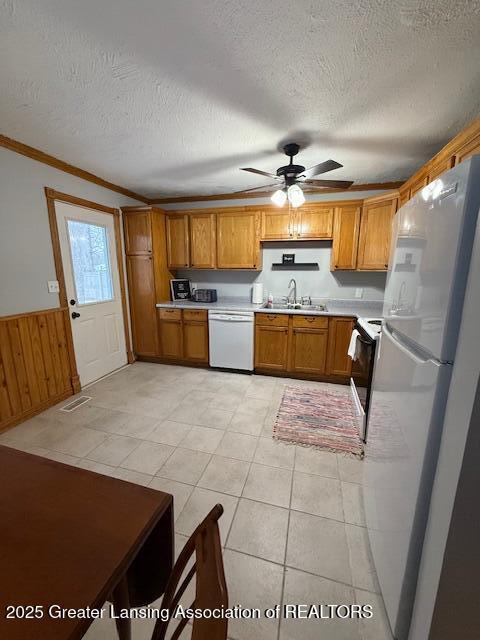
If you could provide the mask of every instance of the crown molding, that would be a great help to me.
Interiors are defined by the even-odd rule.
[[[272,195],[272,191],[259,191],[254,193],[228,193],[208,195],[177,196],[161,198],[153,198],[148,203],[154,205],[159,204],[169,204],[208,201],[228,200],[252,198],[268,197]],[[374,183],[366,183],[353,185],[348,189],[326,188],[321,191],[311,191],[303,189],[304,193],[309,194],[339,193],[354,192],[369,190],[388,190],[397,189],[403,184],[403,180],[394,182]]]
[[[62,171],[110,190],[147,204],[150,204],[150,200],[144,196],[123,187],[110,182],[96,175],[75,166],[69,164],[57,158],[35,148],[0,134],[0,146]]]

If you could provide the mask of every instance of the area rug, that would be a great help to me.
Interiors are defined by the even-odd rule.
[[[305,387],[287,386],[277,415],[273,434],[276,439],[313,447],[337,453],[343,453],[362,458],[363,454],[363,443],[359,435],[353,404],[350,394],[321,389],[316,389]]]

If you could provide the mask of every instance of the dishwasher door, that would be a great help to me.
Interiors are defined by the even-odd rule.
[[[252,371],[254,367],[254,312],[231,312],[209,311],[209,365],[213,367]]]

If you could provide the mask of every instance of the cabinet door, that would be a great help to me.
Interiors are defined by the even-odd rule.
[[[158,354],[156,308],[153,262],[152,255],[128,255],[127,260],[127,270],[129,290],[130,309],[134,352],[139,355],[153,356]]]
[[[124,212],[124,222],[125,248],[127,254],[152,254],[152,242],[151,219],[149,211],[136,211],[134,212]]]
[[[343,206],[335,208],[334,218],[333,241],[331,259],[331,270],[352,270],[356,269],[357,261],[358,239],[360,220],[360,206]]]
[[[162,357],[178,360],[183,359],[183,342],[182,321],[169,321],[161,320],[159,325],[161,352]]]
[[[248,212],[225,212],[217,215],[217,267],[232,269],[238,268],[249,269],[257,269],[260,265],[259,212],[246,211]]]
[[[455,165],[457,165],[470,157],[475,154],[480,154],[480,133],[473,137],[461,146],[456,152],[454,158]]]
[[[427,178],[427,182],[428,184],[432,182],[444,172],[448,170],[453,167],[454,159],[450,157],[447,159],[445,159],[432,166],[429,171]]]
[[[187,360],[205,363],[208,363],[209,359],[208,328],[208,324],[205,322],[198,322],[184,321],[183,328],[183,344],[184,350],[183,354],[185,359]]]
[[[171,268],[182,268],[190,266],[189,253],[188,215],[179,215],[177,216],[167,216],[166,222],[167,250],[168,266]]]
[[[409,194],[409,190],[408,188],[404,189],[400,188],[399,191],[399,197],[398,208],[402,207],[407,202],[408,202],[410,196]]]
[[[304,373],[314,375],[320,375],[325,373],[328,338],[328,330],[323,330],[300,328],[293,328],[292,335],[290,365],[289,370],[293,372]]]
[[[286,371],[288,362],[288,327],[256,325],[255,332],[255,368],[261,369]]]
[[[215,268],[216,264],[216,233],[215,214],[209,213],[192,213],[189,220],[190,226],[190,263],[193,268]]]
[[[330,318],[329,323],[328,342],[327,365],[327,374],[345,377],[349,377],[351,373],[352,360],[347,353],[352,331],[355,322],[350,318]]]
[[[303,206],[296,210],[295,219],[295,236],[302,239],[328,239],[332,238],[334,207]]]
[[[426,175],[420,175],[418,178],[413,181],[410,185],[410,198],[411,198],[427,184],[428,178]]]
[[[390,199],[379,199],[375,201],[365,201],[361,216],[358,256],[357,266],[358,270],[373,270],[380,271],[388,269],[388,264],[392,231],[392,223],[396,210],[397,197]]]
[[[290,211],[287,209],[269,210],[262,212],[262,239],[267,240],[291,239],[293,236],[293,217]]]

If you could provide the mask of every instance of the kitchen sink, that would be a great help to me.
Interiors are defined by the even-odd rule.
[[[271,307],[267,306],[267,302],[263,306],[263,308],[269,308],[273,310],[280,310],[303,311],[308,311],[327,312],[328,310],[325,304],[314,305],[316,304],[302,304],[298,303],[294,304],[292,303],[288,304],[284,303],[273,303]]]

